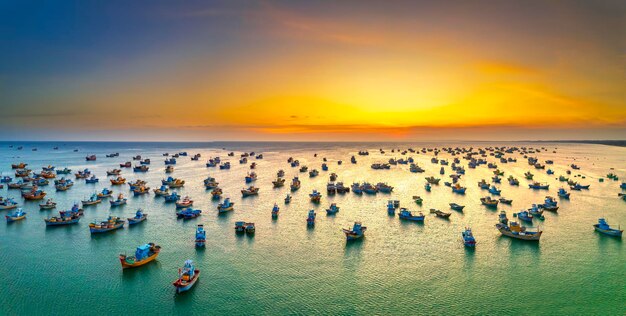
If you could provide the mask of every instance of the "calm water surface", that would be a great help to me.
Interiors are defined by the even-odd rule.
[[[481,178],[490,179],[493,172],[484,165],[474,169],[467,168],[460,183],[468,187],[466,195],[452,194],[447,186],[437,186],[429,193],[423,189],[425,176],[439,176],[439,166],[430,163],[431,154],[410,154],[427,172],[420,174],[409,173],[407,165],[392,166],[391,170],[372,170],[369,164],[403,156],[389,149],[453,146],[480,147],[511,144],[421,144],[223,143],[25,143],[22,152],[0,142],[0,172],[13,176],[10,164],[25,161],[35,172],[48,165],[75,170],[90,168],[100,179],[100,184],[86,184],[81,180],[68,192],[55,192],[53,185],[43,188],[59,205],[57,210],[39,211],[38,202],[23,202],[17,190],[2,189],[0,195],[16,198],[28,214],[26,221],[0,225],[0,279],[4,285],[0,299],[0,315],[42,314],[84,315],[88,313],[107,314],[330,314],[353,315],[388,314],[461,314],[472,315],[529,313],[547,315],[601,314],[622,315],[626,312],[626,252],[623,240],[598,235],[592,227],[599,217],[606,217],[612,225],[626,226],[626,203],[617,197],[619,182],[597,180],[612,171],[626,181],[626,148],[577,144],[514,144],[550,148],[537,157],[555,161],[553,177],[533,168],[516,152],[517,163],[498,164],[505,173],[501,195],[514,200],[512,206],[499,206],[509,214],[543,200],[545,194],[556,195],[558,175],[564,174],[572,162],[581,166],[582,184],[591,184],[591,190],[572,192],[571,200],[561,200],[558,214],[546,212],[544,221],[534,221],[544,232],[540,243],[528,243],[502,237],[494,227],[498,212],[482,207],[478,199],[488,194],[475,185]],[[130,198],[127,206],[111,210],[107,202],[87,209],[79,225],[47,228],[42,220],[110,185],[105,172],[139,154],[152,160],[149,172],[142,174],[122,169],[127,180],[144,179],[155,189],[165,177],[162,152],[202,153],[200,162],[181,157],[172,176],[187,180],[178,193],[191,196],[204,215],[189,221],[176,220],[175,207],[152,195]],[[387,182],[395,187],[393,194],[326,196],[325,186],[332,171],[348,186],[354,181]],[[145,224],[91,237],[87,224],[110,216],[132,217],[138,207],[150,215]],[[135,246],[152,241],[164,247],[157,261],[141,268],[122,271],[117,257],[119,253],[133,253]],[[257,161],[259,196],[242,199],[240,194],[249,165],[238,164],[241,151],[258,151],[266,157]],[[185,259],[193,259],[203,274],[193,290],[176,296],[172,283]],[[235,211],[218,217],[216,205],[201,183],[209,175],[216,177],[225,195],[235,200]],[[399,199],[404,207],[427,213],[425,224],[406,223],[386,214],[386,200]],[[303,185],[288,206],[282,202],[290,187],[273,189],[271,183],[278,169],[285,169],[287,181],[299,174]],[[364,240],[347,244],[341,230],[359,219],[368,229]],[[447,221],[427,214],[431,207],[447,211],[450,201],[465,205],[465,212],[454,212]],[[255,237],[237,236],[232,228],[237,220],[254,221],[257,227]],[[531,169],[537,180],[550,183],[550,192],[529,190],[522,174]],[[459,236],[465,226],[471,226],[479,243],[474,251],[464,248]],[[204,224],[207,231],[207,249],[197,251],[193,244],[196,224]],[[321,173],[313,179],[286,164],[290,156]],[[206,159],[216,156],[232,163],[231,171],[205,167]],[[315,188],[325,193],[319,206],[309,203],[308,195]],[[318,215],[315,227],[307,230],[306,217],[309,209],[315,209]],[[327,216],[324,210],[333,201],[342,208],[336,216]],[[352,165],[348,159],[362,149],[370,150],[371,156],[357,156],[358,164]],[[272,221],[270,211],[276,201],[282,208],[278,219]],[[520,179],[520,187],[512,187],[505,181],[510,174]],[[425,201],[421,207],[412,202],[412,195],[421,195]],[[322,157],[328,157],[329,172],[321,171]],[[86,154],[98,154],[97,162],[85,162]],[[127,186],[113,186],[115,192],[131,193]],[[110,152],[120,152],[119,158],[104,158]],[[229,150],[235,151],[236,157],[226,157]],[[384,155],[377,152],[380,147],[387,149]],[[439,155],[452,161],[446,152]]]

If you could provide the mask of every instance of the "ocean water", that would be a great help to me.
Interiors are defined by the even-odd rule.
[[[620,181],[598,180],[611,171],[626,181],[626,148],[584,144],[408,143],[56,143],[10,143],[25,146],[21,152],[0,142],[0,172],[13,176],[10,164],[25,161],[35,172],[50,164],[58,168],[91,169],[100,179],[100,184],[86,184],[80,179],[68,192],[55,192],[53,185],[43,188],[58,204],[57,210],[39,211],[38,202],[24,202],[17,190],[1,190],[0,196],[16,198],[28,214],[27,219],[10,224],[0,223],[0,280],[4,284],[0,298],[0,315],[168,314],[264,314],[363,315],[384,314],[407,315],[497,315],[524,314],[549,315],[624,315],[626,311],[626,251],[623,240],[596,234],[591,226],[604,216],[613,225],[626,226],[626,202],[617,197]],[[131,169],[122,169],[127,180],[144,179],[154,189],[165,176],[162,152],[188,151],[190,157],[180,157],[173,176],[187,181],[178,193],[191,196],[204,215],[188,221],[176,220],[175,207],[152,195],[131,197],[125,207],[110,209],[108,202],[85,209],[85,216],[78,225],[47,228],[42,220],[110,185],[105,172],[137,154],[153,160],[148,173],[133,173]],[[504,172],[501,195],[514,200],[512,206],[500,205],[497,211],[484,208],[478,198],[488,195],[475,184],[493,175],[485,165],[469,170],[466,160],[460,160],[467,172],[459,182],[468,187],[466,195],[454,195],[442,182],[449,180],[450,168],[440,177],[439,166],[430,162],[433,153],[391,153],[392,148],[508,146],[547,147],[535,157],[554,160],[554,176],[531,167],[519,153],[512,154],[519,162],[498,165]],[[560,184],[557,179],[573,162],[581,166],[579,182],[592,185],[589,191],[573,191],[570,200],[560,200],[558,213],[545,212],[545,219],[533,222],[545,232],[538,244],[503,238],[494,227],[499,210],[506,210],[511,220],[513,212],[543,201],[545,194],[555,195]],[[327,196],[325,186],[332,171],[348,186],[354,181],[387,182],[395,188],[392,194]],[[90,235],[87,223],[113,215],[131,218],[138,207],[149,214],[147,221],[136,226],[94,236]],[[163,247],[158,260],[140,268],[121,270],[117,255],[134,251],[135,246],[152,241]],[[257,163],[259,196],[242,199],[240,191],[250,164],[239,164],[238,155],[246,150],[264,154],[264,160],[248,159]],[[172,283],[185,259],[193,259],[203,274],[193,290],[177,296]],[[218,217],[216,204],[201,182],[209,175],[215,177],[226,195],[235,201],[235,211]],[[427,214],[424,224],[409,223],[387,215],[386,200],[398,199],[404,207]],[[420,174],[410,173],[407,165],[392,166],[391,170],[371,170],[370,164],[410,156],[427,171]],[[347,243],[341,230],[358,220],[368,227],[364,240]],[[529,190],[522,174],[530,169],[538,181],[550,183],[550,191]],[[255,237],[236,235],[233,228],[237,220],[256,222]],[[288,165],[288,156],[300,160],[301,164],[320,170],[320,176],[313,178]],[[461,230],[470,225],[478,242],[475,250],[466,249],[461,242]],[[201,251],[194,247],[195,226],[202,223],[207,231],[207,247]],[[288,206],[283,203],[291,177],[298,175],[303,183]],[[206,159],[216,156],[232,163],[232,170],[205,167]],[[274,190],[271,183],[280,168],[286,171],[287,186]],[[428,193],[424,189],[425,177],[432,175],[444,179]],[[442,220],[427,212],[432,207],[453,213],[449,220]],[[314,188],[324,193],[320,205],[310,203],[308,195]],[[310,208],[318,212],[315,228],[307,228],[306,218]],[[336,216],[327,216],[325,210],[333,201],[342,208]],[[275,201],[281,208],[278,220],[272,220],[270,212]],[[450,201],[466,206],[463,213],[448,210]],[[520,187],[510,186],[506,179],[510,174],[520,179]],[[115,193],[131,194],[127,186],[112,186]],[[328,157],[329,172],[321,171],[322,157]],[[425,198],[421,207],[412,202],[413,194]],[[97,162],[85,162],[86,154],[97,154]],[[105,153],[120,152],[119,158],[105,158]],[[202,153],[200,161],[189,160],[194,153]],[[357,156],[361,149],[370,150],[369,156]],[[355,154],[358,164],[350,164],[349,157]],[[453,162],[446,152],[439,155]],[[236,157],[226,157],[232,149]]]

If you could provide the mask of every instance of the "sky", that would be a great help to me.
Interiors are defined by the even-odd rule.
[[[349,141],[626,139],[626,1],[539,0],[457,1],[109,1],[0,1],[0,140],[147,140],[152,141],[273,140],[298,141],[331,140]]]

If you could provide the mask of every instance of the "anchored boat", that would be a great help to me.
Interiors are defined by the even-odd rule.
[[[123,269],[132,268],[142,266],[156,259],[160,253],[161,247],[153,243],[149,243],[137,247],[136,251],[134,256],[128,256],[124,254],[119,255],[120,262]]]

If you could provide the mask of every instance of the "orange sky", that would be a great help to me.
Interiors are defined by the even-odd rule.
[[[226,2],[174,6],[157,4],[146,10],[127,8],[107,11],[100,24],[131,30],[125,33],[94,32],[95,39],[73,38],[75,47],[55,38],[45,47],[56,57],[47,71],[37,72],[32,69],[0,70],[6,84],[0,90],[5,97],[4,138],[13,137],[25,126],[32,126],[31,139],[44,131],[43,137],[76,138],[76,134],[96,138],[118,137],[122,129],[127,137],[139,139],[224,140],[296,140],[335,139],[339,140],[484,139],[624,138],[626,129],[625,4],[618,2],[541,1],[530,3],[514,1],[468,3],[453,1],[444,3],[400,2],[389,3],[349,2],[320,4],[256,2],[241,6]],[[78,12],[74,22],[80,27],[82,16],[92,12]]]

